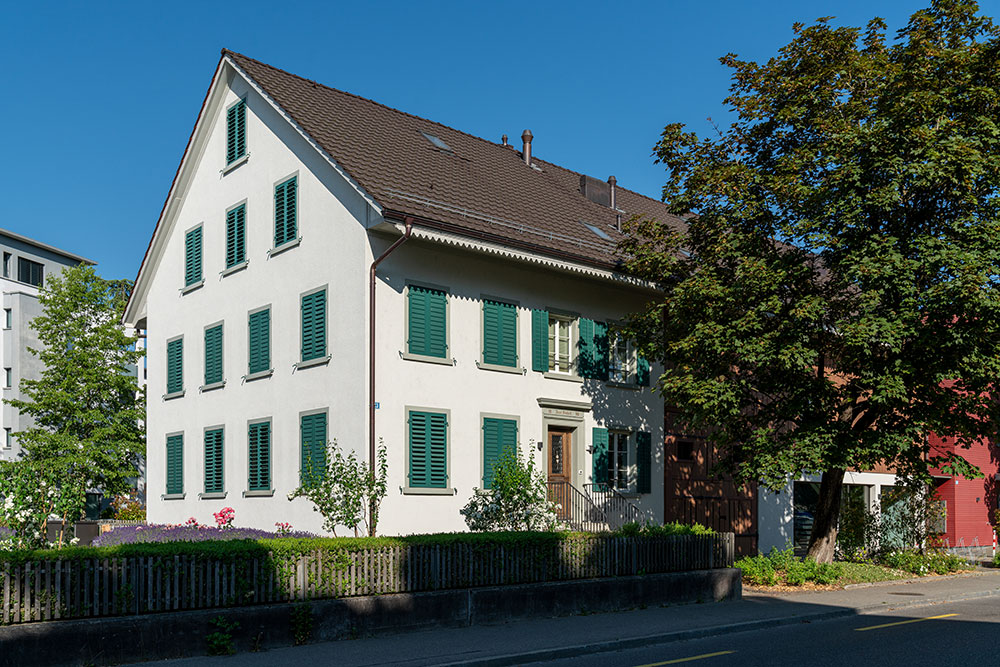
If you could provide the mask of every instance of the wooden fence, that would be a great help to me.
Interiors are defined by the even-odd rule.
[[[353,550],[331,549],[288,555],[261,552],[258,556],[212,559],[201,556],[140,556],[94,559],[43,560],[21,563],[0,563],[2,582],[1,625],[61,619],[101,617],[315,599],[427,591],[732,567],[734,560],[734,535],[728,533],[703,536],[639,537],[578,536],[553,542],[497,543],[457,543],[442,545],[406,545]]]

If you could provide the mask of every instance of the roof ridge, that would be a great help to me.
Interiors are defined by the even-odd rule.
[[[369,98],[321,83],[275,66],[234,51],[223,48],[221,54],[242,58],[281,73],[326,89],[341,94],[375,105],[395,113],[438,126],[458,133],[496,148],[505,148],[502,144],[496,143],[482,137],[427,118],[398,109]],[[552,162],[538,158],[533,154],[533,160],[562,170],[577,176],[586,176],[586,174]],[[620,189],[657,204],[663,204],[663,200],[658,200],[620,185],[615,186]],[[670,213],[679,218],[679,215]]]

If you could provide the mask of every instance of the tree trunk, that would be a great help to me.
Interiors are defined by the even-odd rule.
[[[807,556],[812,558],[820,563],[829,563],[833,560],[841,502],[843,480],[845,471],[841,469],[831,469],[824,472],[822,476],[818,502],[811,532]]]

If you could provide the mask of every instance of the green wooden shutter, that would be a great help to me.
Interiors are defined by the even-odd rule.
[[[483,418],[483,489],[492,489],[494,474],[494,467],[506,451],[515,452],[517,444],[517,420],[491,418]]]
[[[204,384],[207,385],[223,382],[223,326],[219,325],[205,330],[205,369]]]
[[[166,494],[174,495],[183,493],[183,436],[182,434],[168,436],[166,442]]]
[[[639,432],[636,434],[637,486],[637,492],[641,494],[646,494],[651,493],[651,434],[648,432]]]
[[[274,246],[278,247],[297,238],[297,177],[294,177],[275,187],[275,205],[274,213],[275,217]]]
[[[608,480],[608,463],[609,433],[607,429],[595,427],[592,432],[592,459],[593,463],[592,472],[593,484],[607,484]]]
[[[301,476],[304,482],[321,479],[324,475],[326,468],[327,430],[327,413],[317,413],[303,416],[300,421],[301,453]]]
[[[248,364],[248,373],[256,373],[270,370],[270,309],[265,309],[250,314],[248,320],[248,349],[249,353]]]
[[[241,100],[227,109],[227,144],[226,161],[228,165],[245,155],[246,151],[246,105],[245,100]]]
[[[245,261],[245,204],[227,212],[226,231],[226,267],[230,268]]]
[[[224,461],[223,457],[224,441],[223,429],[213,429],[205,432],[204,441],[205,459],[204,463],[205,483],[205,493],[221,493],[224,489]]]
[[[545,373],[549,370],[548,330],[549,322],[549,316],[546,310],[533,309],[532,312],[532,370]]]
[[[166,393],[171,394],[179,392],[183,390],[183,338],[178,338],[167,343],[167,382]]]
[[[484,299],[483,306],[483,362],[490,364],[511,367],[517,367],[517,308],[512,304]]]
[[[594,378],[606,381],[609,377],[609,358],[610,354],[609,343],[608,326],[606,322],[594,322],[593,349],[593,365],[592,369]]]
[[[650,386],[650,365],[648,360],[640,354],[637,357],[637,362],[636,381],[639,386]]]
[[[579,376],[585,378],[596,378],[595,359],[595,347],[594,342],[595,328],[595,324],[593,320],[585,318],[580,318],[578,324],[578,334],[577,371]]]
[[[411,411],[409,415],[409,483],[411,487],[430,488],[445,488],[447,484],[447,419],[445,414],[429,412]]]
[[[408,341],[407,348],[409,353],[440,358],[445,358],[447,354],[447,294],[443,291],[410,284],[408,291]]]
[[[248,491],[267,491],[271,489],[271,430],[269,422],[261,422],[248,425],[248,456],[249,462]]]
[[[325,356],[327,352],[326,333],[326,289],[303,296],[301,302],[301,361],[307,361]]]
[[[187,232],[185,236],[185,286],[189,286],[201,280],[203,275],[202,268],[202,226]]]

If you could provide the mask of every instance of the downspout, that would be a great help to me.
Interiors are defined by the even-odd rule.
[[[375,413],[376,335],[376,270],[379,264],[401,245],[411,237],[413,218],[408,215],[405,219],[405,231],[402,237],[398,239],[391,245],[371,264],[369,280],[369,463],[370,475],[374,479],[376,472],[375,466],[376,452],[375,425],[376,420]],[[369,507],[369,530],[370,536],[375,536],[375,510],[373,502]]]

